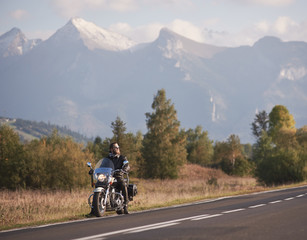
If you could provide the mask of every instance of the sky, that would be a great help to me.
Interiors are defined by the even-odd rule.
[[[45,40],[66,24],[72,17],[80,17],[95,24],[100,27],[123,34],[138,43],[150,42],[155,40],[158,36],[161,28],[166,27],[179,34],[199,42],[222,46],[234,47],[242,45],[253,45],[256,41],[265,36],[275,36],[284,41],[307,41],[307,0],[302,0],[0,0],[0,36],[14,27],[19,28],[29,39],[40,38]]]

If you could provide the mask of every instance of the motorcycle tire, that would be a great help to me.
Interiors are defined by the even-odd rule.
[[[106,206],[104,205],[105,193],[103,192],[95,192],[93,198],[93,212],[96,217],[102,217],[104,214],[106,210]]]

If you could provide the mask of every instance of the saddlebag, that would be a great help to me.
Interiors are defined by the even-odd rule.
[[[133,197],[137,194],[137,186],[134,184],[129,184],[128,189],[128,191],[129,201],[133,201]]]

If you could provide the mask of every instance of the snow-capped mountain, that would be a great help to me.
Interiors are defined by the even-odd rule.
[[[25,35],[21,32],[21,30],[17,28],[13,28],[8,32],[0,36],[0,57],[4,58],[12,56],[18,56],[22,55],[31,50],[37,45],[43,41],[39,39],[37,39],[31,40],[27,39]]]
[[[164,51],[164,56],[167,58],[172,58],[173,53],[174,54],[178,54],[177,55],[181,53],[193,55],[204,58],[211,58],[216,54],[226,49],[225,47],[218,47],[211,45],[196,42],[192,40],[175,33],[170,30],[166,28],[162,28],[160,32],[159,37],[155,42],[158,47],[162,50]]]
[[[106,30],[102,28],[97,26],[93,23],[85,21],[81,18],[72,18],[67,24],[56,32],[48,41],[62,42],[61,41],[73,42],[81,40],[87,48],[91,50],[98,49],[106,50],[111,51],[119,51],[128,49],[137,44],[125,36],[120,34]]]
[[[18,56],[13,62],[6,61],[0,64],[0,115],[49,122],[69,127],[90,137],[98,135],[102,137],[111,136],[110,124],[118,115],[125,122],[128,130],[134,132],[138,130],[146,132],[145,112],[150,112],[154,94],[156,94],[158,89],[164,88],[169,99],[174,103],[182,127],[188,129],[200,125],[209,132],[210,137],[215,140],[225,139],[231,134],[238,134],[243,142],[252,141],[250,125],[254,118],[256,111],[265,110],[269,112],[274,105],[280,104],[285,105],[294,116],[298,128],[307,123],[307,42],[285,42],[273,37],[262,38],[252,46],[245,46],[234,48],[219,47],[195,42],[166,29],[162,29],[158,38],[150,43],[137,45],[127,38],[118,34],[110,32],[79,18],[73,18],[48,39],[23,55]],[[0,49],[5,45],[0,44]]]

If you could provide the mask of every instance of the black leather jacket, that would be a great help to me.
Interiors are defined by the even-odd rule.
[[[122,169],[127,172],[131,169],[130,168],[129,163],[124,162],[126,161],[128,162],[127,158],[125,156],[121,155],[115,155],[111,153],[110,153],[108,157],[110,159],[111,159],[114,165],[115,170],[120,169]]]

